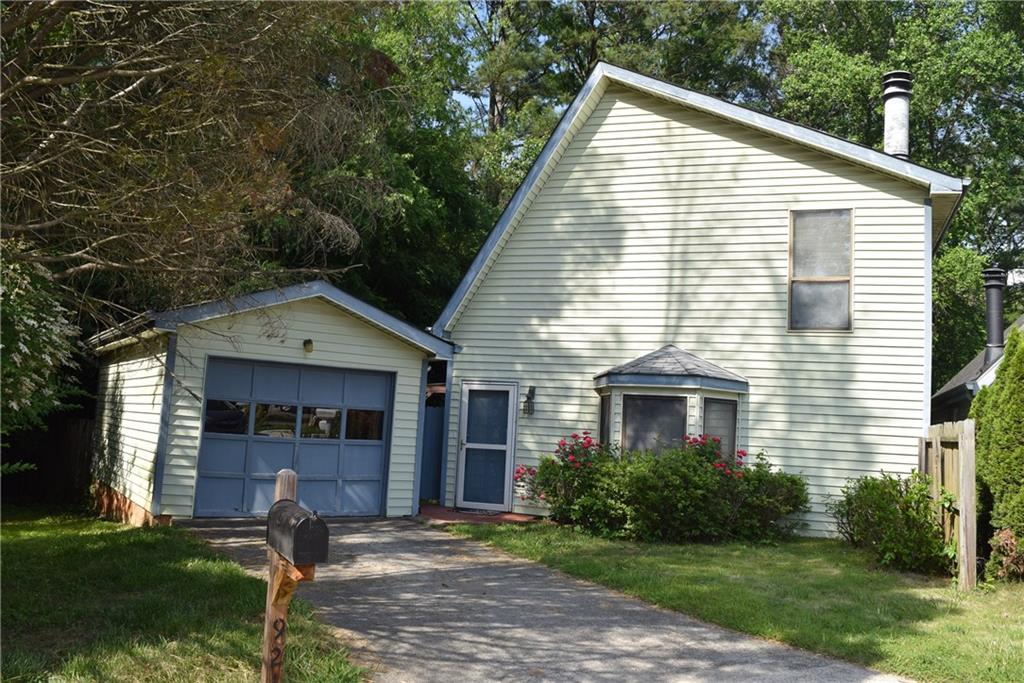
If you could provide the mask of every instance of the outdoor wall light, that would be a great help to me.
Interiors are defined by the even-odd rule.
[[[305,352],[310,353],[314,350],[314,344],[312,339],[305,339],[302,343],[303,348]]]
[[[522,407],[522,411],[523,415],[534,415],[535,386],[530,386],[527,391]]]

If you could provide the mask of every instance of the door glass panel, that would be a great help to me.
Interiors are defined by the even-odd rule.
[[[375,410],[348,409],[347,413],[346,426],[346,439],[359,440],[382,440],[384,428],[384,412]]]
[[[645,396],[625,396],[623,410],[624,425],[623,448],[628,451],[637,451],[680,446],[680,440],[686,436],[686,399]]]
[[[284,438],[295,438],[296,407],[291,405],[257,403],[255,409],[254,435]]]
[[[250,406],[248,402],[217,400],[206,400],[204,431],[212,433],[237,434],[247,434],[248,430]]]
[[[487,444],[506,444],[508,433],[508,415],[510,392],[503,390],[474,390],[470,389],[468,399],[467,434],[466,441],[470,443]]]
[[[306,406],[302,410],[301,434],[302,438],[313,438],[336,439],[340,437],[341,410],[337,408],[319,408]]]
[[[463,489],[463,501],[473,503],[503,504],[505,495],[504,485],[506,466],[506,451],[499,450],[467,448],[465,452],[464,480]]]

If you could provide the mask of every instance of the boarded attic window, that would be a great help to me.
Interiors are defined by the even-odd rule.
[[[852,221],[850,209],[793,211],[791,221],[790,275],[789,292],[789,330],[848,330],[852,329],[851,302]]]

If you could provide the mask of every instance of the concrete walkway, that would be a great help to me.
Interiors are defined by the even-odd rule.
[[[852,665],[732,632],[610,591],[409,520],[332,521],[330,565],[318,566],[316,582],[300,585],[298,595],[317,606],[322,619],[340,629],[356,661],[373,670],[373,680],[382,682],[527,681],[780,681],[876,682],[901,680]],[[256,573],[265,572],[264,521],[201,521],[191,525],[208,541]]]

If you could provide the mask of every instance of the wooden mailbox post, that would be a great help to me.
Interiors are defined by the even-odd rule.
[[[297,491],[297,475],[291,468],[278,471],[275,484],[274,504],[268,512],[267,530],[268,562],[269,566],[265,613],[261,678],[261,683],[277,683],[282,680],[288,607],[299,582],[313,580],[316,563],[327,561],[328,539],[327,526],[317,515],[302,508],[295,502]]]

